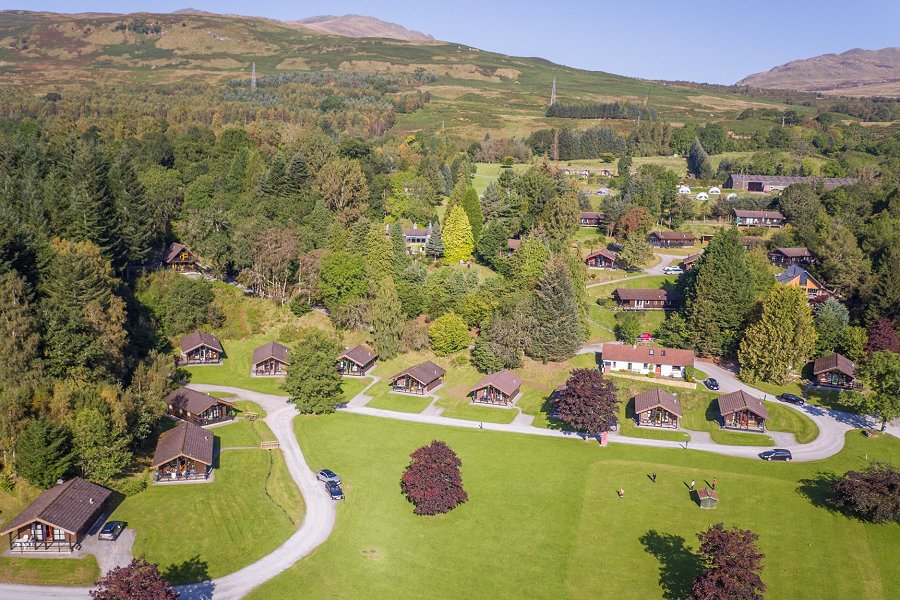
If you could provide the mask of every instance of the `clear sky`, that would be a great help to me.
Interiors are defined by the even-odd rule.
[[[654,79],[685,80],[730,84],[745,76],[796,59],[855,48],[877,49],[900,45],[900,0],[687,0],[595,0],[443,0],[439,2],[424,0],[315,0],[296,2],[281,0],[151,0],[0,0],[0,8],[73,12],[168,12],[188,6],[210,12],[244,14],[288,20],[323,14],[360,14],[373,16],[433,35],[437,39],[463,43],[486,50],[521,56],[537,56],[574,67]]]

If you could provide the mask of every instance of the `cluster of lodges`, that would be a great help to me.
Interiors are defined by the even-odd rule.
[[[761,432],[765,431],[765,423],[769,416],[763,401],[741,390],[718,397],[716,402],[720,428]],[[633,398],[635,423],[639,426],[676,429],[683,414],[681,402],[675,395],[659,388],[655,388],[638,394]]]

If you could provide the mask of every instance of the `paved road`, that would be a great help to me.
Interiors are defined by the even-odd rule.
[[[237,600],[290,567],[326,540],[334,526],[336,514],[335,504],[327,495],[322,484],[316,480],[301,451],[293,427],[296,410],[284,397],[215,385],[191,385],[190,387],[203,391],[219,390],[235,392],[242,398],[256,402],[267,411],[265,420],[280,443],[289,472],[300,490],[305,502],[305,516],[300,528],[281,546],[273,552],[239,571],[212,581],[177,587],[181,600]],[[79,600],[89,598],[88,588],[83,588],[0,584],[0,600],[19,600],[56,599]]]
[[[618,283],[625,281],[629,281],[646,277],[658,275],[664,275],[663,270],[666,267],[674,260],[681,260],[686,257],[680,255],[662,254],[656,253],[660,260],[657,264],[647,269],[641,274],[623,278],[586,285],[586,288],[590,288]]]

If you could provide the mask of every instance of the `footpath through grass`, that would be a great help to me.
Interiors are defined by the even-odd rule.
[[[0,582],[28,585],[76,586],[91,586],[100,577],[100,570],[94,555],[87,555],[79,559],[57,558],[38,558],[0,557]]]
[[[846,450],[829,460],[813,463],[776,463],[720,456],[691,450],[668,450],[612,444],[606,448],[582,441],[433,426],[340,414],[299,418],[297,434],[312,469],[331,467],[342,475],[347,500],[339,505],[336,527],[327,541],[315,552],[249,595],[254,600],[287,598],[301,590],[310,597],[392,599],[447,598],[683,598],[699,570],[696,534],[716,522],[750,529],[759,535],[759,545],[765,557],[763,577],[770,598],[812,599],[845,597],[863,600],[884,600],[900,596],[900,525],[869,525],[824,508],[818,474],[865,467],[864,457],[900,464],[900,441],[887,435],[868,440],[857,431],[848,433]],[[446,515],[420,518],[401,494],[398,482],[412,450],[435,439],[445,440],[459,455],[469,502]],[[700,510],[686,486],[692,478],[702,485],[717,477],[720,503],[716,511]],[[620,487],[626,491],[622,500],[615,493]],[[656,471],[656,484],[647,476]]]

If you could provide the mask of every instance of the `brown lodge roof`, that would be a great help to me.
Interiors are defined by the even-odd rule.
[[[719,397],[718,402],[720,414],[725,416],[745,409],[764,419],[768,419],[769,415],[763,403],[760,399],[753,396],[741,390]]]
[[[271,358],[273,358],[286,365],[290,364],[288,356],[290,349],[280,343],[272,341],[256,348],[253,352],[252,359],[252,363],[256,365]]]
[[[507,242],[507,247],[508,249],[513,251],[517,250],[520,246],[521,240],[517,239],[508,239]]]
[[[173,242],[168,248],[165,253],[163,259],[164,263],[170,263],[177,258],[179,254],[188,249],[182,244],[177,242]]]
[[[619,256],[617,253],[606,249],[601,249],[591,253],[585,258],[585,262],[586,261],[598,256],[601,256],[609,260],[614,262],[618,260]]]
[[[161,434],[158,441],[151,466],[157,468],[181,456],[190,458],[209,466],[212,466],[214,441],[212,433],[201,427],[189,422],[181,422],[179,425]]]
[[[694,354],[693,350],[641,347],[616,343],[603,343],[602,360],[644,363],[678,366],[692,366],[694,362]]]
[[[660,407],[680,418],[683,416],[680,400],[670,393],[657,388],[637,394],[634,398],[634,410],[636,414],[644,413],[654,408]]]
[[[0,535],[4,535],[34,521],[38,520],[74,534],[84,530],[95,516],[99,508],[111,494],[110,490],[80,478],[75,478],[45,491],[8,524],[5,530]]]
[[[688,256],[684,258],[681,262],[685,265],[689,265],[696,261],[702,255],[702,251],[701,253],[696,253]]]
[[[638,300],[651,301],[662,301],[675,300],[674,295],[665,290],[651,289],[640,289],[618,288],[613,292],[622,301]]]
[[[441,367],[430,361],[426,361],[417,365],[407,368],[390,378],[392,382],[404,375],[408,375],[422,384],[426,386],[444,375],[446,371]]]
[[[508,396],[513,395],[520,387],[523,381],[522,379],[510,371],[505,370],[489,374],[484,377],[474,386],[468,391],[471,393],[489,386],[493,387]]]
[[[346,349],[339,355],[338,359],[345,358],[360,366],[365,366],[378,357],[378,354],[363,344],[361,344],[351,349]]]
[[[200,331],[195,331],[182,337],[181,342],[181,349],[184,354],[202,345],[209,347],[223,353],[222,345],[214,335]]]
[[[777,211],[761,211],[753,210],[733,209],[734,216],[743,218],[747,217],[760,218],[777,219],[784,220],[783,214]]]
[[[234,404],[222,399],[216,398],[201,392],[184,387],[181,387],[167,394],[163,401],[167,404],[195,415],[201,414],[216,403],[234,407]]]
[[[776,248],[775,252],[779,253],[786,257],[791,258],[807,258],[812,256],[808,248],[804,247],[788,247],[784,248]]]
[[[649,235],[655,236],[662,240],[679,241],[690,240],[694,240],[696,239],[693,233],[688,232],[664,231],[654,231]]]
[[[603,219],[605,213],[594,211],[580,211],[580,219]]]
[[[814,361],[813,373],[817,375],[823,372],[837,370],[851,377],[855,377],[856,366],[855,363],[842,355],[836,353],[831,355],[819,358]]]

